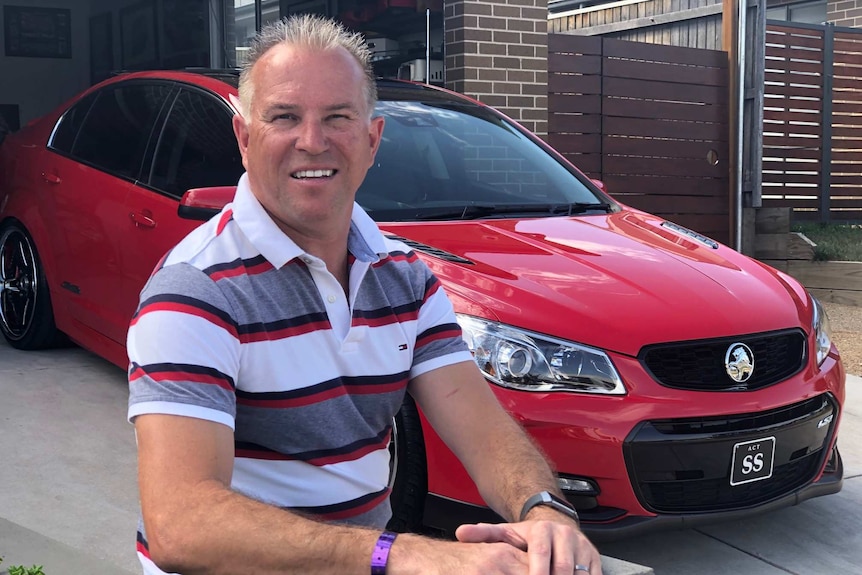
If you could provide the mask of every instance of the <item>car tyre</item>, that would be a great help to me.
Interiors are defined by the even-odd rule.
[[[427,466],[423,432],[417,407],[410,395],[406,394],[399,412],[394,418],[392,436],[390,444],[390,478],[392,517],[387,528],[397,532],[421,532],[427,490]]]
[[[48,286],[42,265],[31,237],[19,223],[8,223],[0,227],[0,330],[7,341],[12,347],[23,350],[34,350],[52,347],[58,344],[61,338],[55,324]]]

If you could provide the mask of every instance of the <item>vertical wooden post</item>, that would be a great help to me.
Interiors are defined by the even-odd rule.
[[[819,221],[824,222],[829,222],[831,218],[831,185],[832,141],[832,102],[833,98],[834,24],[827,24],[824,29],[822,89],[823,93],[821,101],[821,174],[819,190]]]
[[[738,101],[740,75],[739,70],[739,0],[723,0],[722,33],[722,48],[727,54],[728,59],[729,81],[728,109],[729,119],[729,136],[727,156],[729,160],[729,212],[731,236],[731,246],[740,251],[742,246],[736,244],[737,231],[743,222],[737,220],[738,202],[742,200],[738,182],[737,173],[742,168],[738,164],[738,145],[740,125],[740,108]]]

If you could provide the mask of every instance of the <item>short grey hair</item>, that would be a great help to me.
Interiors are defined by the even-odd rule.
[[[273,47],[281,45],[324,51],[343,47],[353,56],[364,72],[365,76],[365,95],[370,116],[373,112],[377,99],[377,91],[374,72],[371,63],[371,52],[362,34],[349,31],[340,22],[318,15],[304,14],[291,16],[266,25],[254,38],[242,64],[238,88],[240,104],[244,115],[250,113],[255,88],[251,75],[252,69],[259,59]]]

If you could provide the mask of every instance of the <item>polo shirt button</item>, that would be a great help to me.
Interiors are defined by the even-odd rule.
[[[337,299],[335,295],[329,295],[327,298],[328,302],[330,303],[334,303],[336,300]]]

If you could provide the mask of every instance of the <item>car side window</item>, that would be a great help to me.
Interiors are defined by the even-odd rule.
[[[64,114],[60,120],[49,143],[49,147],[63,153],[71,155],[72,149],[79,131],[87,115],[98,95],[97,93],[92,93],[81,100],[68,110]]]
[[[158,115],[172,89],[169,84],[146,84],[142,83],[110,87],[100,91],[75,139],[71,154],[76,159],[122,177],[135,178],[139,176],[141,165],[150,135]]]
[[[212,95],[194,90],[182,89],[173,104],[159,140],[149,181],[150,185],[180,199],[188,189],[204,187],[236,185],[244,170],[231,122],[231,115],[226,106]]]

